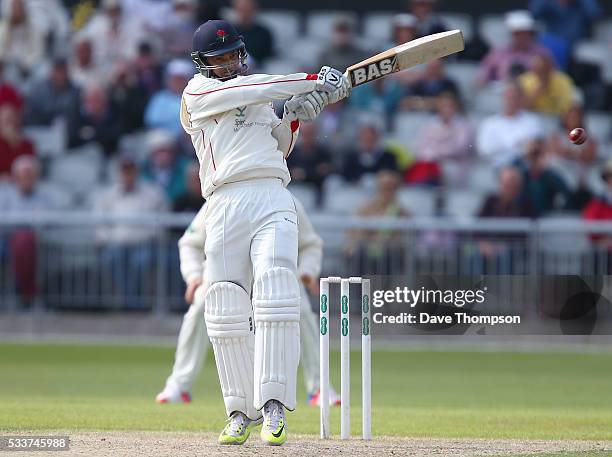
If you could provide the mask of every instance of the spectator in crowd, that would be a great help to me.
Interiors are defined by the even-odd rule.
[[[528,69],[534,57],[539,55],[550,56],[549,51],[537,42],[537,34],[533,17],[527,11],[515,11],[506,14],[506,25],[512,35],[510,43],[493,49],[487,55],[480,67],[477,78],[479,83],[483,85],[495,81],[506,81],[510,78],[514,77]]]
[[[66,60],[62,58],[56,58],[53,63],[48,77],[35,85],[27,98],[26,109],[26,124],[50,126],[60,118],[65,124],[67,132],[73,131],[78,127],[78,122],[80,105],[79,92],[70,79]]]
[[[541,138],[535,138],[528,143],[525,153],[516,163],[517,168],[522,172],[523,184],[523,199],[529,201],[534,209],[537,216],[541,216],[556,209],[560,209],[565,206],[570,194],[568,187],[561,177],[552,169],[547,165],[547,158],[545,154],[545,141]]]
[[[182,60],[173,60],[168,65],[166,72],[166,89],[156,93],[150,100],[146,108],[145,115],[145,125],[149,128],[161,129],[169,131],[177,138],[183,134],[183,130],[180,122],[179,114],[181,109],[181,101],[182,93],[190,78],[194,75],[195,71],[192,63]]]
[[[545,114],[560,115],[566,112],[571,106],[573,102],[575,94],[575,90],[574,85],[570,77],[560,71],[556,70],[552,58],[547,55],[538,55],[533,58],[531,66],[531,70],[521,75],[519,80],[525,94],[525,104],[528,109]]]
[[[413,40],[419,37],[419,33],[417,25],[417,18],[411,14],[402,13],[394,16],[392,20],[392,42],[387,45],[381,52],[392,47],[400,45]],[[424,66],[420,66],[410,71],[399,72],[393,75],[393,78],[400,82],[401,84],[406,85],[413,83],[419,79],[421,75],[420,69],[424,68]]]
[[[319,67],[326,65],[336,68],[344,69],[368,57],[367,53],[357,45],[357,41],[354,36],[354,31],[355,25],[351,17],[345,16],[338,16],[334,23],[333,30],[333,34],[330,41],[328,41],[325,49],[319,57]]]
[[[369,274],[389,274],[400,271],[403,263],[402,237],[400,232],[382,229],[380,230],[356,230],[352,232],[346,250],[350,262],[357,267],[357,271]],[[408,217],[410,213],[401,206],[397,199],[397,192],[401,183],[401,176],[392,170],[381,170],[376,177],[377,189],[374,198],[359,209],[357,215],[363,217],[378,217],[393,218]]]
[[[111,111],[119,118],[124,133],[130,133],[142,128],[145,108],[148,99],[143,95],[138,83],[133,67],[130,62],[124,61],[118,61],[115,67],[110,83],[108,91],[108,95]]]
[[[488,233],[476,234],[477,242],[477,251],[471,260],[472,268],[472,274],[510,274],[516,263],[515,255],[524,249],[525,238],[522,234],[499,232],[494,234]],[[482,218],[535,218],[536,213],[530,201],[525,199],[523,181],[521,172],[516,167],[507,167],[500,170],[499,188],[498,193],[488,196],[479,212],[478,216]],[[525,257],[519,255],[519,259]]]
[[[19,157],[25,155],[32,155],[35,153],[33,144],[28,139],[23,136],[21,129],[21,114],[15,106],[11,104],[0,105],[0,181],[9,177],[14,161]]]
[[[389,170],[397,172],[398,168],[394,154],[386,149],[380,137],[382,132],[382,127],[376,122],[371,122],[366,120],[362,122],[358,134],[357,146],[355,150],[351,150],[345,155],[342,175],[347,181],[352,182],[358,181],[367,174],[375,174],[383,170]]]
[[[8,187],[6,192],[0,200],[0,210],[8,212],[32,212],[40,210],[47,210],[51,208],[52,202],[45,193],[40,190],[38,186],[38,182],[40,177],[40,164],[37,158],[32,155],[23,155],[16,158],[11,167],[12,181]]]
[[[201,186],[199,175],[199,162],[191,160],[185,170],[185,176],[186,190],[174,200],[172,209],[176,212],[191,212],[195,213],[200,210],[204,202],[202,195]]]
[[[70,16],[64,4],[63,0],[25,0],[30,8],[31,15],[44,40],[47,53],[54,55],[60,54],[65,51],[65,46],[68,41],[71,30]]]
[[[355,122],[354,111],[349,108],[349,104],[347,98],[336,103],[328,105],[321,113],[318,118],[317,124],[319,128],[318,136],[322,138],[326,138],[326,142],[330,149],[342,149],[354,138]],[[334,154],[332,158],[337,166],[341,168],[342,162],[340,154]]]
[[[567,138],[568,132],[578,127],[583,127],[588,131],[582,107],[574,104],[567,112],[562,115],[559,129],[550,136],[547,145],[547,154],[550,159],[550,165],[568,184],[574,190],[567,206],[567,210],[582,210],[592,197],[588,183],[588,179],[591,171],[596,164],[598,144],[592,136],[583,145],[576,145],[569,142]]]
[[[212,19],[217,19],[222,17],[221,10],[226,2],[222,0],[208,0],[204,2],[200,1],[199,0],[198,5],[197,13],[198,23],[202,23]]]
[[[9,82],[4,79],[4,62],[0,59],[0,106],[5,104],[9,104],[16,108],[19,112],[23,107],[23,99],[21,95],[17,89]]]
[[[600,175],[605,187],[603,189],[600,195],[593,198],[586,207],[583,212],[583,217],[588,220],[612,220],[612,159],[608,159],[602,166]],[[612,248],[612,236],[609,236],[607,247]]]
[[[597,0],[530,0],[529,5],[529,9],[536,19],[543,22],[546,27],[546,33],[551,35],[566,42],[570,49],[577,41],[586,37],[590,27],[594,21],[600,17],[602,11]]]
[[[36,70],[44,56],[45,47],[44,38],[37,26],[34,22],[26,0],[5,0],[2,4],[2,9],[0,23],[0,60],[8,64],[15,65],[23,77],[28,77]]]
[[[148,182],[156,184],[158,187],[164,189],[168,200],[173,202],[186,191],[185,172],[189,162],[187,157],[178,154],[176,146],[176,140],[172,135],[165,131],[161,130],[155,130],[148,133],[147,144],[149,152],[149,157],[143,166],[142,173],[143,178]]]
[[[410,0],[410,12],[417,20],[417,24],[418,36],[420,37],[449,30],[445,23],[435,14],[435,8],[438,0]]]
[[[437,98],[436,105],[436,117],[418,133],[417,149],[414,151],[417,161],[410,169],[414,173],[420,168],[426,169],[432,165],[439,169],[439,164],[443,161],[452,161],[457,164],[460,169],[459,181],[465,183],[469,165],[468,159],[473,158],[473,151],[472,146],[474,138],[474,131],[463,113],[457,98],[452,93],[444,93]],[[437,176],[430,176],[424,175],[425,183],[438,184],[441,177],[437,175],[438,182],[429,181]],[[424,182],[415,176],[406,182]]]
[[[79,88],[84,88],[96,84],[102,84],[106,82],[108,73],[108,65],[98,65],[94,59],[93,48],[93,44],[90,38],[81,36],[75,40],[74,48],[69,67],[70,77]]]
[[[405,91],[396,77],[390,77],[378,79],[368,84],[364,84],[354,88],[349,99],[349,104],[350,108],[371,113],[376,113],[390,123],[392,117],[396,114],[400,100]]]
[[[419,37],[418,22],[417,18],[411,14],[402,13],[394,16],[392,20],[392,42],[389,47],[397,46],[413,40]]]
[[[4,196],[0,200],[0,214],[15,213],[27,213],[52,209],[52,204],[45,193],[40,191],[38,184],[40,173],[40,166],[38,160],[33,156],[25,155],[17,158],[12,165],[13,184],[7,190]],[[11,231],[8,237],[9,255],[17,292],[24,306],[30,307],[37,291],[36,270],[37,253],[36,244],[36,235],[32,229],[20,227]]]
[[[234,13],[236,18],[234,24],[244,39],[249,56],[255,60],[255,67],[259,67],[274,54],[274,45],[273,36],[267,27],[258,22],[256,17],[258,6],[256,0],[233,0],[232,4]]]
[[[109,272],[113,280],[114,291],[123,298],[123,304],[132,309],[142,308],[148,305],[143,299],[152,284],[151,267],[154,263],[154,250],[152,245],[158,233],[158,229],[153,226],[140,226],[125,224],[116,224],[100,227],[97,232],[97,240],[101,247],[101,258],[103,267]],[[168,205],[162,190],[139,179],[138,165],[134,155],[124,150],[119,156],[119,182],[112,184],[104,191],[96,202],[94,209],[97,214],[123,217],[144,216],[167,211]]]
[[[79,121],[79,126],[72,134],[70,141],[71,147],[77,147],[89,143],[97,143],[102,149],[105,155],[109,156],[115,153],[119,139],[123,131],[123,126],[120,118],[117,114],[113,112],[108,100],[107,94],[101,86],[93,85],[85,89],[82,97],[81,114]]]
[[[155,29],[156,34],[162,47],[162,55],[165,60],[169,60],[175,58],[184,58],[185,55],[190,52],[192,45],[193,34],[199,24],[197,21],[197,0],[172,0],[172,9],[170,14],[166,15],[160,27]]]
[[[136,78],[138,82],[138,85],[144,93],[144,98],[147,100],[155,93],[160,90],[162,86],[163,72],[162,66],[159,64],[151,46],[149,43],[140,43],[138,50],[138,55],[134,62]]]
[[[527,142],[539,136],[541,131],[540,121],[537,116],[524,110],[524,95],[521,87],[518,83],[512,82],[506,85],[503,95],[503,112],[486,118],[482,122],[478,130],[476,142],[479,154],[488,160],[496,167],[501,167],[510,164],[520,157]]]
[[[437,97],[443,93],[451,93],[460,99],[460,92],[456,83],[449,77],[445,73],[442,60],[434,60],[426,65],[419,78],[414,82],[406,87],[406,92],[407,96],[400,102],[400,109],[424,110],[431,111],[435,109]]]
[[[488,196],[478,214],[478,217],[487,218],[533,218],[536,214],[531,202],[525,198],[522,174],[516,167],[509,166],[502,169],[499,174],[499,189],[497,193]]]
[[[329,149],[321,142],[317,139],[318,128],[317,124],[310,122],[301,124],[298,142],[288,159],[288,164],[291,174],[292,182],[312,184],[315,188],[317,192],[317,204],[321,205],[323,196],[322,190],[325,179],[330,175],[334,168],[331,161],[331,155]]]
[[[87,23],[82,32],[82,36],[88,38],[94,46],[94,61],[105,65],[113,63],[120,58],[131,60],[137,55],[138,44],[146,39],[142,21],[138,17],[124,13],[121,0],[101,0],[101,10]]]
[[[608,221],[612,220],[612,160],[608,160],[601,169],[601,177],[605,185],[605,187],[601,195],[592,198],[585,208],[582,214],[583,218],[588,221]],[[607,252],[612,251],[612,235],[601,233],[591,235],[591,240],[598,246]]]

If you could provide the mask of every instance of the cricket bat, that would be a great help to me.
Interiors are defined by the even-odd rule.
[[[429,62],[464,50],[464,40],[461,30],[453,30],[430,35],[414,40],[392,48],[353,65],[346,69],[345,74],[349,79],[353,87],[370,82],[396,72]]]

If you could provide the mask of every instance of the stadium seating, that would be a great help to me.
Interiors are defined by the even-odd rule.
[[[363,35],[366,37],[378,42],[391,42],[391,37],[392,27],[391,25],[394,14],[387,12],[370,12],[365,15],[363,19]]]
[[[24,128],[24,134],[33,143],[38,156],[43,157],[51,157],[59,155],[66,150],[66,136],[64,124],[59,122],[53,124],[50,126],[31,126]]]
[[[447,74],[453,81],[459,85],[462,96],[463,102],[466,107],[469,107],[473,105],[477,89],[475,85],[476,78],[476,74],[478,70],[478,65],[470,62],[451,62],[445,65],[445,69]]]
[[[42,192],[51,202],[53,210],[72,210],[75,203],[75,196],[69,192],[66,186],[53,182],[46,182],[44,181],[39,183],[38,187],[40,192]]]
[[[432,116],[430,113],[422,112],[400,112],[396,117],[394,121],[394,128],[392,134],[394,138],[410,148],[411,151],[415,149],[419,131],[432,120]]]
[[[502,108],[502,88],[494,85],[490,85],[479,90],[474,98],[473,108],[475,112],[487,115],[495,114],[501,112]]]
[[[576,220],[574,215],[555,214],[543,217],[540,221],[543,227],[548,227],[553,230],[546,231],[546,235],[539,238],[539,245],[542,255],[542,263],[543,273],[548,274],[579,274],[584,271],[582,263],[582,256],[588,252],[590,248],[590,244],[588,238],[583,234],[570,231],[559,231],[558,228],[568,223],[575,224]]]
[[[306,18],[306,34],[311,37],[318,37],[326,40],[324,43],[328,41],[333,34],[333,30],[334,22],[340,17],[346,17],[351,19],[356,26],[358,23],[358,18],[357,14],[351,11],[325,11],[313,11],[308,14]]]
[[[294,41],[300,32],[300,16],[296,11],[286,10],[261,10],[258,15],[258,19],[264,26],[268,27],[273,35],[275,44],[277,51],[283,48],[286,44]]]
[[[306,211],[309,212],[316,210],[316,191],[312,185],[300,183],[295,183],[291,182],[288,188],[292,193],[303,205]]]
[[[284,58],[274,58],[266,61],[262,68],[263,73],[268,74],[276,75],[277,74],[289,74],[294,73],[300,71],[303,66],[300,62],[296,60],[292,60]]]
[[[488,193],[496,191],[498,188],[498,180],[496,171],[489,164],[481,162],[473,162],[468,169],[468,178],[467,180],[469,188],[475,191],[483,193]]]
[[[364,186],[346,184],[332,192],[326,192],[324,203],[324,207],[327,212],[332,212],[338,214],[354,214],[366,203],[372,198],[372,191],[363,187]]]
[[[436,196],[439,190],[432,188],[410,187],[400,188],[398,192],[398,200],[401,206],[409,212],[412,217],[432,217],[435,215],[436,205]]]
[[[469,14],[455,13],[444,13],[439,16],[447,26],[449,30],[453,30],[457,29],[461,30],[466,41],[472,40],[473,34],[473,23],[472,18]]]
[[[485,15],[480,19],[479,26],[479,31],[481,36],[487,44],[492,47],[496,47],[508,42],[510,35],[505,25],[505,20],[503,15]]]
[[[601,67],[603,79],[608,82],[612,82],[612,59],[610,59],[610,48],[611,44],[606,44],[605,42],[597,41],[585,40],[579,42],[575,47],[573,55],[577,62],[590,63]]]
[[[318,38],[306,37],[304,38],[300,38],[294,41],[291,45],[284,48],[284,53],[282,57],[286,59],[293,60],[297,62],[304,67],[313,71],[318,70],[317,66],[319,62],[319,58],[322,52],[324,43]]]
[[[98,181],[101,175],[102,165],[102,156],[98,148],[94,146],[86,146],[51,161],[49,168],[49,181],[55,184],[73,192],[75,196],[80,197],[90,192],[92,188]]]
[[[588,112],[586,116],[586,125],[588,129],[588,134],[597,140],[600,144],[604,144],[612,139],[612,118],[609,113]]]
[[[483,204],[486,193],[478,190],[466,189],[454,189],[450,192],[445,192],[445,204],[444,206],[446,215],[461,218],[475,217]]]
[[[130,151],[139,162],[142,163],[148,158],[150,152],[147,143],[148,132],[144,131],[140,131],[122,136],[118,149],[121,151]]]

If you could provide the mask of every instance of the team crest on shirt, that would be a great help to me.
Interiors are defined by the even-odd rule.
[[[241,107],[237,107],[235,111],[236,111],[235,116],[235,130],[239,129],[244,126],[244,124],[246,120],[246,112],[247,106],[243,106]]]
[[[249,128],[255,126],[265,127],[269,125],[269,123],[253,121],[246,123],[247,117],[246,109],[247,111],[247,106],[241,106],[243,107],[238,107],[234,110],[235,122],[233,132],[237,132],[243,128]]]

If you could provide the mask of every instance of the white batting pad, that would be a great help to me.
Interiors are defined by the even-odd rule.
[[[255,281],[253,293],[253,307],[256,326],[255,347],[255,407],[260,410],[266,402],[272,399],[282,402],[287,409],[292,410],[296,407],[296,381],[300,350],[299,344],[300,338],[299,324],[300,316],[300,291],[297,278],[288,268],[274,267],[265,272]]]
[[[228,282],[219,282],[210,286],[205,296],[205,317],[208,334],[214,351],[217,368],[226,410],[228,416],[234,411],[242,412],[252,419],[257,419],[262,415],[254,406],[253,398],[254,394],[253,374],[254,358],[254,331],[251,302],[246,291],[236,284]]]

